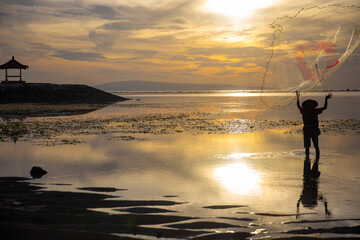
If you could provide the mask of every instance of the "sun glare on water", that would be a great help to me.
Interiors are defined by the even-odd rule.
[[[216,13],[225,15],[234,18],[239,19],[248,17],[255,10],[260,8],[264,8],[270,5],[273,1],[274,0],[250,0],[246,1],[236,0],[208,0],[206,3],[206,8],[211,11]]]
[[[245,194],[250,192],[254,190],[258,183],[259,179],[259,173],[254,170],[250,168],[245,164],[235,163],[237,164],[230,164],[223,166],[218,167],[214,169],[214,174],[216,179],[227,189],[232,192],[236,194]]]

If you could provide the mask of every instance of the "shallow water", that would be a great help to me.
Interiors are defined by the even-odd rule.
[[[34,182],[44,184],[49,190],[78,191],[82,187],[111,187],[128,190],[110,193],[123,199],[136,200],[175,200],[183,203],[165,209],[177,211],[175,215],[199,217],[204,221],[228,223],[239,227],[219,228],[219,232],[236,231],[252,232],[255,237],[274,236],[294,236],[281,231],[308,228],[330,228],[338,226],[358,226],[360,215],[360,193],[359,182],[360,163],[357,158],[360,154],[359,134],[360,94],[352,93],[334,93],[334,99],[329,99],[329,108],[319,117],[330,125],[337,121],[348,124],[337,128],[342,130],[325,131],[320,137],[321,158],[319,168],[321,175],[317,183],[309,186],[303,184],[304,155],[300,121],[301,117],[295,105],[279,109],[266,109],[257,96],[227,95],[223,93],[171,94],[127,94],[131,101],[121,102],[82,116],[41,118],[31,118],[24,120],[23,125],[35,127],[36,123],[46,129],[61,127],[61,131],[44,134],[20,135],[15,144],[5,138],[0,144],[0,176],[18,176],[29,177],[29,171],[34,164],[47,170],[48,174]],[[95,210],[121,214],[112,208]],[[313,98],[318,99],[321,106],[323,94],[314,94]],[[308,235],[316,237],[334,236],[326,233]],[[221,205],[218,209],[203,207]],[[246,221],[236,220],[240,218],[250,218]],[[350,124],[347,119],[355,119]],[[327,214],[326,209],[332,214]]]

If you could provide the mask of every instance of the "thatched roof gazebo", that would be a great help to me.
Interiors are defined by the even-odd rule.
[[[24,83],[26,82],[22,80],[22,75],[21,70],[24,69],[26,70],[29,67],[26,65],[24,65],[20,63],[14,59],[14,56],[11,57],[13,58],[4,64],[0,65],[0,69],[2,70],[5,69],[5,81],[0,82],[3,83]],[[9,75],[8,73],[8,69],[19,69],[19,75]],[[7,80],[10,78],[19,78],[19,80],[17,81],[11,81]]]

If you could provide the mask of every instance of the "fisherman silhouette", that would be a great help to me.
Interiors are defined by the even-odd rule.
[[[325,213],[326,217],[331,215],[331,213],[328,208],[328,204],[326,200],[318,190],[319,181],[318,179],[320,175],[320,173],[318,169],[318,163],[315,161],[312,168],[310,168],[311,164],[309,159],[305,159],[304,163],[303,176],[303,189],[299,199],[297,203],[297,213],[296,218],[298,219],[300,216],[300,203],[306,208],[311,208],[309,209],[315,208],[318,204],[318,200],[322,201],[324,205]]]
[[[305,150],[306,160],[309,160],[310,149],[311,145],[311,140],[312,140],[314,147],[316,151],[316,163],[318,163],[320,156],[319,142],[318,137],[321,133],[319,127],[318,115],[322,113],[323,111],[327,109],[328,99],[332,97],[332,94],[330,93],[325,97],[325,101],[324,106],[320,108],[316,108],[318,105],[317,101],[309,99],[303,102],[300,107],[300,92],[296,91],[297,102],[297,106],[299,109],[302,116],[304,126],[303,128],[304,146]]]

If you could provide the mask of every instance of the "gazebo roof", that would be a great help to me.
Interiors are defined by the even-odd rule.
[[[14,59],[14,56],[12,56],[12,59],[4,64],[0,65],[0,69],[26,69],[29,67],[26,65],[24,65],[20,63]]]

